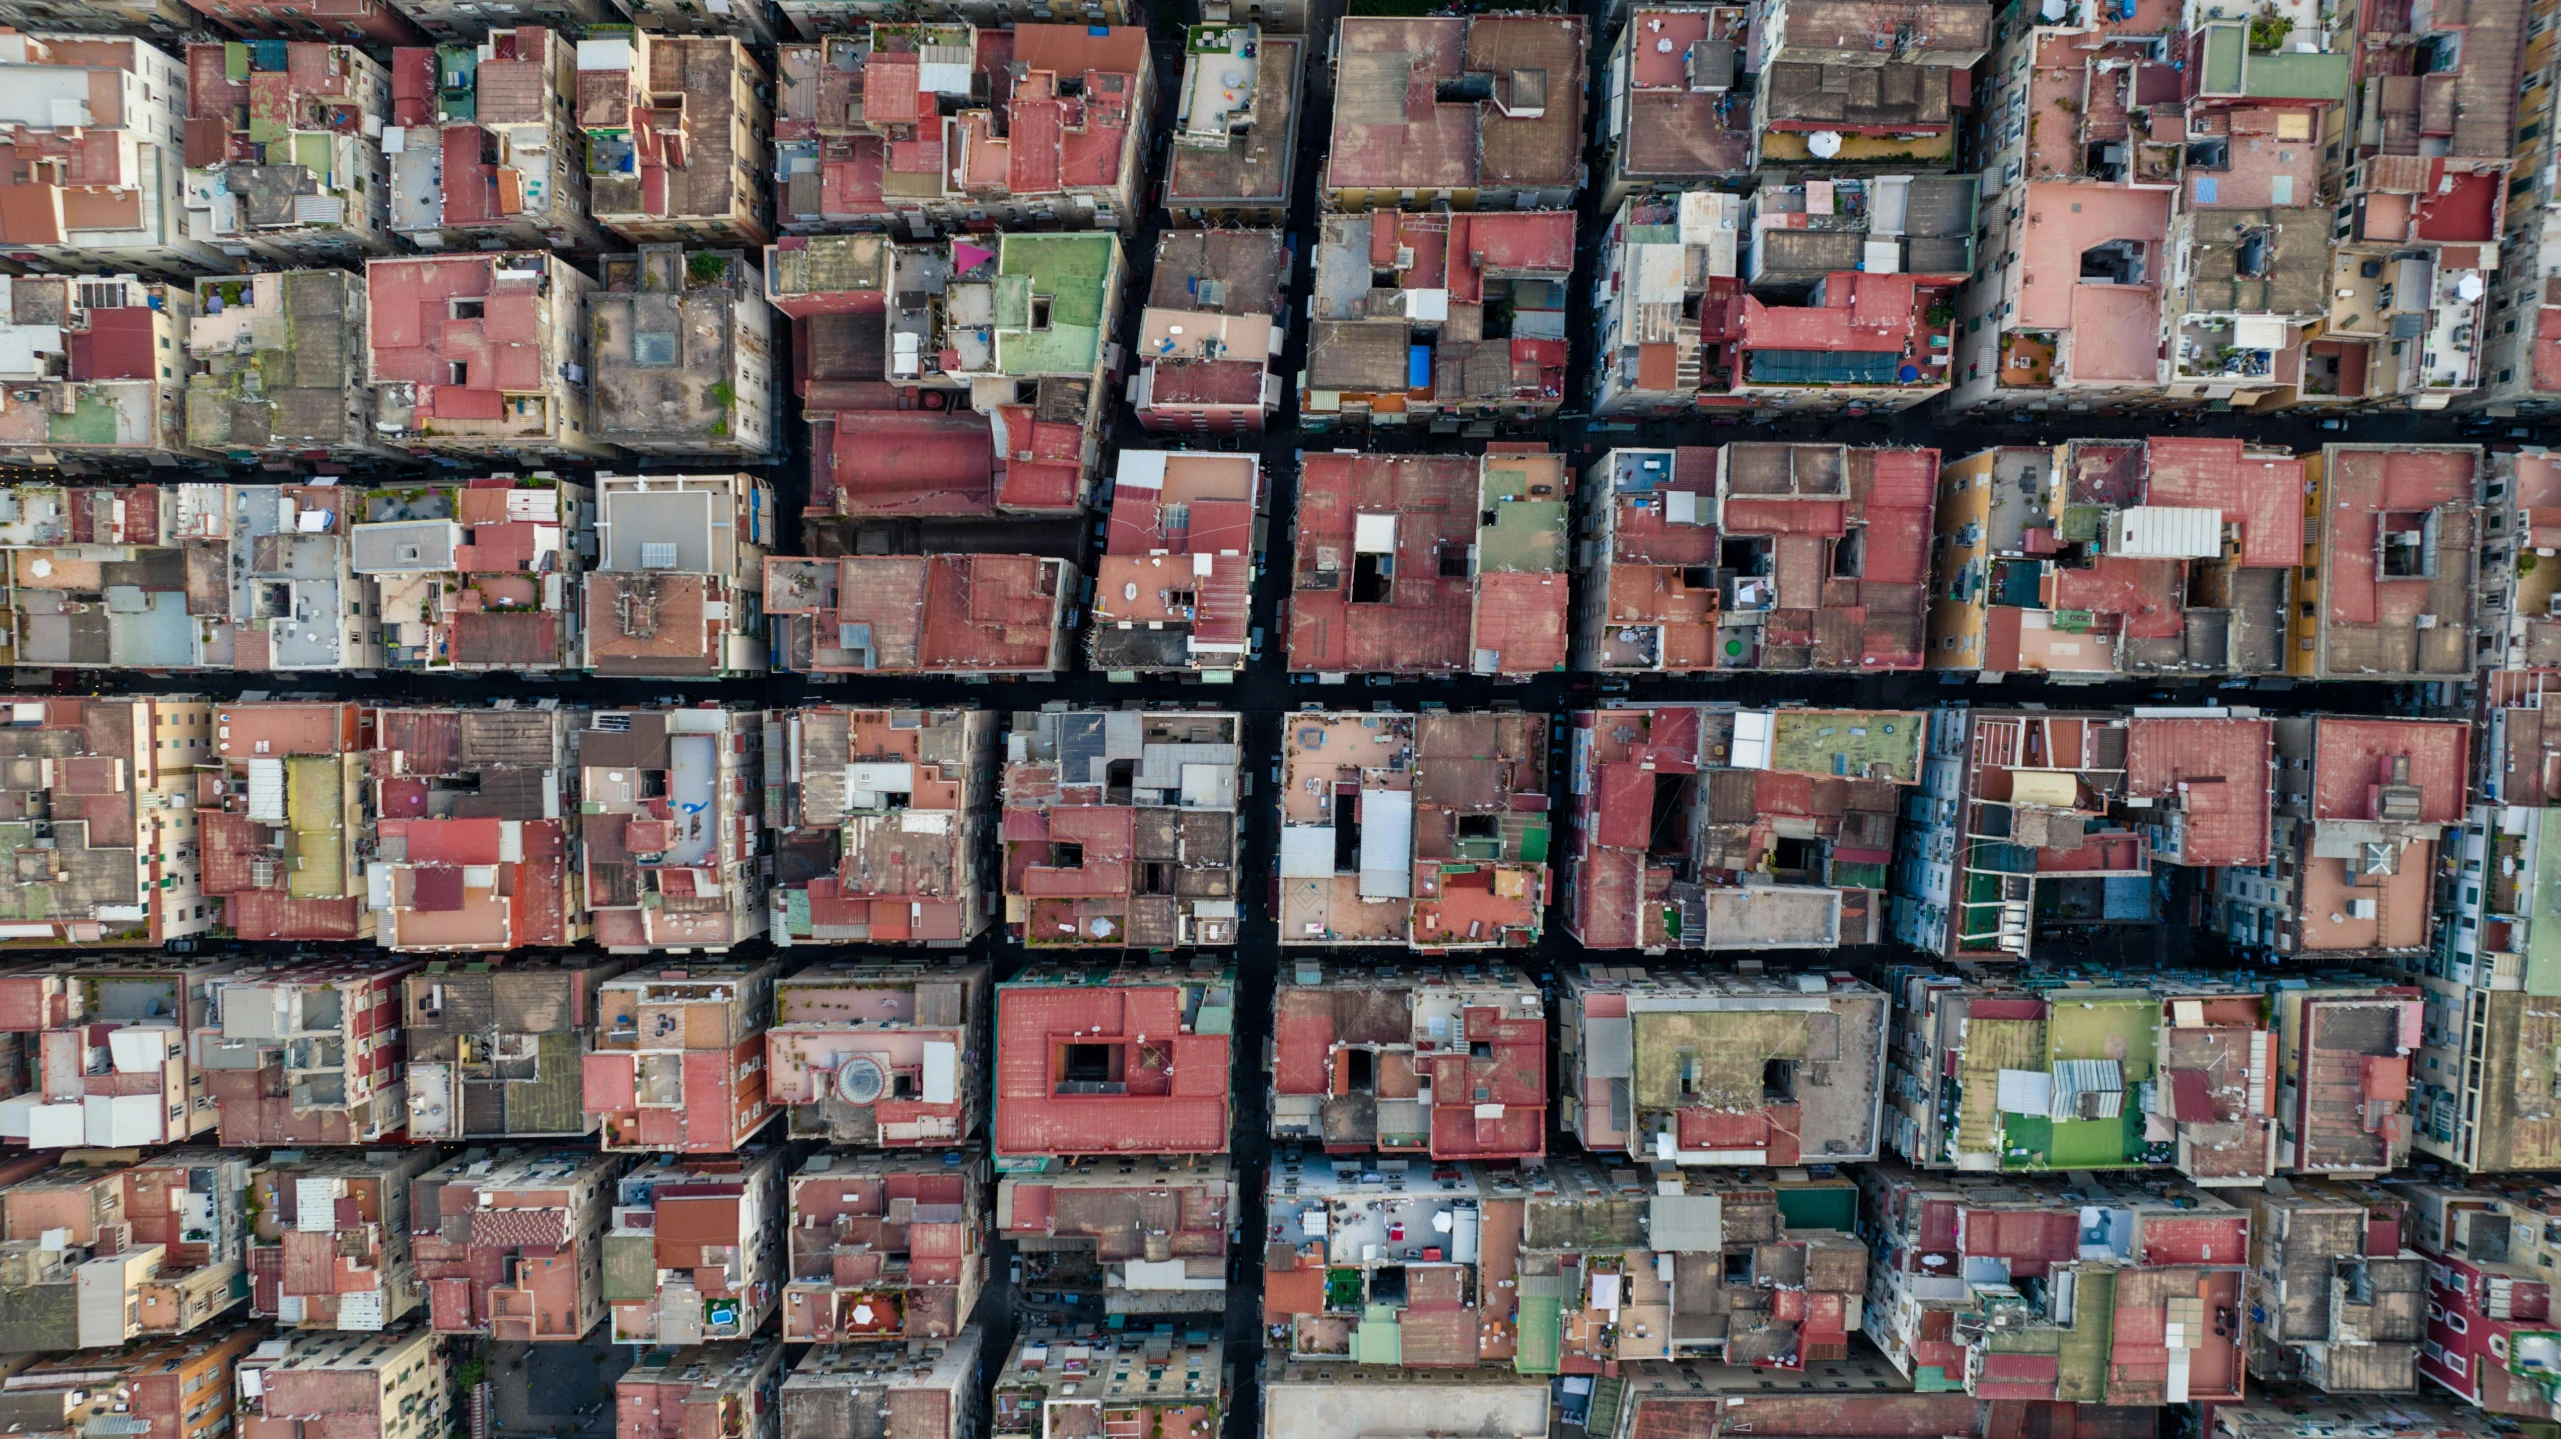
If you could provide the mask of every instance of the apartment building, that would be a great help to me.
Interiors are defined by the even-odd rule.
[[[696,249],[666,241],[642,245],[636,254],[607,256],[600,261],[603,284],[586,299],[596,397],[596,428],[604,441],[636,455],[718,456],[749,464],[773,458],[782,446],[771,352],[772,317],[749,251]]]
[[[2423,990],[2421,1045],[2413,1061],[2413,1143],[2422,1153],[2479,1174],[2542,1167],[2552,1105],[2540,1091],[2535,1048],[2559,1014],[2548,997],[2550,945],[2561,933],[2547,918],[2557,896],[2541,831],[2551,754],[2561,732],[2546,736],[2539,714],[2546,670],[2492,670],[2482,677],[2472,799],[2459,833],[2450,837],[2435,895],[2442,920],[2430,950],[2397,959],[2401,977]]]
[[[886,1411],[882,1439],[969,1439],[983,1414],[977,1388],[986,1338],[982,1328],[968,1324],[952,1340],[903,1345],[879,1344],[812,1346],[783,1381],[780,1393],[780,1439],[825,1439],[846,1433],[862,1415]]]
[[[362,277],[342,270],[311,269],[196,281],[194,306],[185,331],[184,433],[187,446],[239,460],[277,461],[318,454],[337,460],[390,459],[398,455],[375,430],[375,395],[366,382],[369,360]]]
[[[1719,706],[1658,705],[1569,714],[1569,811],[1563,894],[1566,926],[1585,947],[1644,951],[1824,949],[1878,942],[1884,933],[1886,868],[1893,856],[1895,817],[1906,791],[1919,781],[1926,716],[1923,712],[1803,709],[1740,711]]]
[[[617,453],[594,435],[592,392],[584,380],[590,353],[582,318],[594,281],[556,254],[512,251],[375,259],[366,264],[371,383],[376,389],[377,429],[389,442],[418,454],[441,453],[490,461],[552,459],[595,463]]]
[[[1839,1373],[1860,1320],[1868,1257],[1855,1229],[1859,1192],[1846,1177],[1810,1177],[1802,1171],[1690,1170],[1641,1186],[1632,1175],[1574,1157],[1529,1177],[1528,1194],[1519,1204],[1514,1368],[1522,1374],[1548,1374],[1589,1365],[1714,1364],[1784,1383],[1791,1374]],[[1497,1224],[1510,1228],[1509,1202],[1497,1198],[1488,1208]],[[1584,1312],[1616,1319],[1600,1324],[1582,1319]]]
[[[592,1150],[472,1149],[415,1177],[409,1198],[410,1246],[431,1327],[438,1335],[479,1335],[497,1342],[577,1341],[604,1319],[603,1236],[625,1160]]]
[[[543,471],[527,475],[478,477],[455,484],[411,484],[362,490],[349,540],[351,570],[375,587],[383,663],[387,668],[443,673],[559,671],[569,668],[578,650],[580,578],[595,554],[593,487]]]
[[[392,116],[383,144],[390,162],[390,226],[426,250],[455,241],[517,249],[551,246],[585,253],[601,249],[604,233],[590,214],[581,133],[575,124],[578,89],[575,43],[566,32],[528,23],[492,29],[477,11],[470,17],[474,38],[458,39],[430,13],[419,19],[442,43],[404,46],[392,52]],[[586,0],[598,13],[577,20],[619,18],[604,0]],[[532,10],[567,7],[538,5],[511,12],[529,22]]]
[[[2273,675],[2292,664],[2296,589],[2305,563],[2305,459],[2239,439],[2157,436],[2137,441],[2069,440],[2054,446],[2008,446],[1979,452],[1941,467],[1926,658],[1931,669],[2093,681],[2135,676]]]
[[[1074,561],[1041,554],[935,553],[909,556],[864,555],[824,561],[774,557],[765,568],[764,612],[773,620],[775,655],[784,671],[826,677],[927,674],[990,678],[1057,674],[1071,667],[1069,615],[1075,607],[1080,573]]]
[[[1055,9],[1043,13],[1025,0],[929,0],[922,4],[890,3],[886,0],[782,0],[778,8],[800,38],[813,39],[860,30],[877,21],[922,21],[999,27],[1056,19]],[[1145,23],[1146,11],[1123,0],[1081,0],[1074,17],[1092,25],[1122,26]],[[1248,17],[1277,29],[1297,33],[1303,28],[1296,0],[1275,0],[1269,4],[1250,4]],[[1227,19],[1224,13],[1205,18]]]
[[[23,1155],[0,1169],[0,1263],[8,1272],[12,1303],[0,1333],[0,1347],[13,1355],[72,1348],[112,1350],[137,1339],[163,1341],[194,1332],[239,1306],[245,1295],[243,1206],[250,1165],[245,1156],[204,1149],[178,1149],[139,1161],[132,1150],[80,1151],[48,1170],[44,1159]]]
[[[596,559],[581,582],[580,667],[599,675],[712,680],[763,674],[768,666],[767,644],[755,597],[775,530],[771,489],[763,477],[732,474],[597,475]]]
[[[1569,606],[1567,567],[1572,479],[1561,456],[1533,442],[1490,445],[1483,456],[1328,453],[1308,456],[1302,466],[1293,541],[1297,567],[1287,603],[1290,669],[1295,672],[1523,676],[1565,668]]]
[[[600,987],[625,969],[625,960],[578,955],[536,958],[516,954],[502,968],[435,961],[404,979],[403,1025],[408,1043],[408,1133],[415,1142],[581,1137],[595,1132],[597,1119],[583,1108],[582,1073],[585,1052],[595,1027]]]
[[[216,1107],[219,1141],[227,1147],[372,1144],[403,1129],[407,1115],[405,1080],[406,1039],[399,1022],[401,983],[417,963],[379,960],[302,959],[218,978],[211,987],[211,1007],[190,1043]]]
[[[1745,67],[1758,75],[1753,94],[1754,165],[1763,169],[1782,167],[1814,173],[1870,174],[1882,169],[1914,165],[1941,170],[1955,168],[1958,97],[1971,90],[1960,77],[1991,51],[1996,36],[1992,6],[1973,3],[1919,3],[1897,10],[1886,24],[1852,0],[1786,0],[1768,8],[1750,32]],[[1890,29],[1889,43],[1878,44],[1878,32]]]
[[[1140,1425],[1142,1433],[1180,1435],[1217,1433],[1224,1420],[1230,1377],[1221,1339],[1214,1333],[1133,1334],[1114,1331],[1079,1333],[1040,1331],[1020,1337],[994,1380],[992,1433],[1002,1439],[1040,1439],[1102,1424],[1105,1413]]]
[[[213,702],[198,694],[136,699],[26,698],[13,703],[9,722],[0,728],[0,791],[21,821],[0,826],[0,912],[0,943],[12,947],[165,945],[216,929],[221,909],[201,888],[195,766],[213,741]],[[42,622],[22,610],[18,618],[31,626]]]
[[[958,1339],[987,1277],[987,1162],[978,1154],[924,1156],[824,1153],[813,1155],[788,1179],[788,1277],[781,1300],[785,1342],[840,1343]]]
[[[571,945],[589,932],[576,869],[568,858],[571,828],[562,811],[576,801],[562,789],[569,774],[574,717],[549,704],[519,709],[384,709],[376,712],[370,783],[370,858],[363,875],[378,945],[395,951],[486,952]]]
[[[1001,786],[999,827],[1007,928],[1030,948],[1180,948],[1233,944],[1240,915],[1236,890],[1243,717],[1235,712],[1183,710],[1041,710],[1012,715]]]
[[[2561,1400],[2552,1372],[2551,1277],[2556,1249],[2550,1233],[2557,1198],[2549,1185],[2532,1180],[2474,1180],[2464,1185],[2420,1179],[2391,1181],[2389,1195],[2406,1202],[2401,1241],[2416,1250],[2425,1267],[2423,1337],[2416,1347],[2420,1389],[2434,1397],[2440,1390],[2491,1416],[2549,1422]]]
[[[2254,1313],[2247,1358],[2250,1377],[2266,1382],[2307,1384],[2328,1394],[2407,1393],[2417,1389],[2417,1364],[2424,1340],[2430,1264],[2409,1246],[2416,1237],[2412,1204],[2370,1186],[2314,1181],[2290,1186],[2290,1192],[2242,1191],[2234,1197],[2251,1211],[2252,1250],[2248,1294]]]
[[[1871,1159],[1879,1153],[1889,1002],[1884,992],[1844,975],[1682,974],[1587,964],[1564,975],[1559,1046],[1560,1119],[1586,1150],[1685,1165],[1836,1163]]]
[[[1260,433],[1280,405],[1282,377],[1276,372],[1288,335],[1287,297],[1295,263],[1279,229],[1163,231],[1140,321],[1133,371],[1123,392],[1142,427],[1156,433]]]
[[[274,1154],[251,1171],[248,1202],[251,1219],[247,1260],[252,1316],[275,1320],[280,1329],[378,1333],[418,1307],[422,1296],[419,1271],[412,1252],[411,1188],[438,1160],[434,1149],[389,1148],[359,1152],[286,1150]]]
[[[1319,432],[1340,427],[1428,424],[1435,433],[1454,433],[1467,422],[1535,423],[1558,414],[1566,388],[1565,288],[1575,265],[1575,216],[1563,208],[1501,214],[1390,208],[1321,216],[1309,308],[1310,338],[1298,386],[1302,424]]]
[[[774,944],[866,942],[947,945],[965,942],[990,923],[995,906],[984,841],[994,817],[997,721],[991,711],[968,707],[882,710],[810,705],[778,712],[766,723],[766,810],[774,828],[775,868],[769,934]]]
[[[15,1370],[6,1400],[12,1421],[25,1432],[68,1436],[99,1420],[140,1421],[182,1439],[219,1439],[236,1419],[233,1370],[261,1338],[255,1326],[241,1325],[209,1334],[134,1344],[112,1355],[72,1353],[41,1357]]]
[[[0,254],[18,263],[92,274],[138,274],[179,281],[238,268],[220,243],[194,233],[184,204],[187,68],[178,59],[147,41],[126,35],[16,33],[0,40],[0,130],[26,169],[0,186],[9,218],[0,221]]]
[[[191,238],[210,240],[235,258],[246,254],[276,264],[345,263],[391,250],[389,166],[380,142],[391,119],[390,72],[354,44],[290,40],[257,44],[199,43],[186,47],[183,205]]]
[[[2147,924],[2155,921],[2151,811],[2128,804],[2132,717],[2116,712],[1983,710],[1953,705],[1932,713],[1919,793],[1908,800],[1898,832],[1891,912],[1896,940],[1954,961],[2024,959],[2036,930],[2046,926]],[[2238,805],[2255,805],[2264,792],[2239,782],[2229,790]]]
[[[1597,130],[1608,161],[1598,184],[1602,212],[1614,213],[1637,192],[1666,196],[1730,188],[1745,182],[1753,169],[1753,121],[1738,86],[1748,31],[1747,7],[1707,4],[1659,4],[1632,8],[1610,45]]]
[[[431,1329],[411,1326],[377,1333],[301,1334],[264,1341],[239,1362],[236,1374],[241,1432],[262,1439],[317,1439],[332,1425],[363,1425],[387,1439],[433,1439],[445,1429],[449,1372],[441,1346]]]
[[[75,6],[51,0],[13,0],[0,7],[0,23],[28,34],[74,33],[146,38],[165,47],[181,39],[199,24],[196,13],[178,0],[113,0],[105,5]]]
[[[789,239],[767,253],[767,296],[795,325],[796,381],[811,428],[812,474],[808,518],[834,536],[853,522],[953,516],[1076,514],[1095,499],[1104,417],[1122,358],[1115,338],[1126,286],[1124,253],[1114,233],[1010,233],[896,246],[874,235]],[[913,554],[914,538],[889,528],[886,547],[845,536],[839,554]]]
[[[952,965],[854,960],[821,963],[776,981],[774,1024],[765,1032],[768,1098],[785,1109],[790,1135],[871,1149],[938,1149],[976,1138],[983,1119],[982,1086],[969,1081],[990,1063],[989,968],[984,962]]]
[[[1548,1100],[1545,1002],[1537,985],[1511,964],[1327,969],[1320,959],[1302,959],[1285,976],[1277,991],[1268,1062],[1272,1137],[1320,1143],[1327,1153],[1426,1153],[1434,1160],[1538,1159],[1545,1154]]]
[[[2462,722],[2318,715],[2283,718],[2274,723],[2276,773],[2270,857],[2265,864],[2228,868],[2216,877],[2224,930],[2235,944],[2267,952],[2335,957],[2418,953],[2429,949],[2433,936],[2437,861],[2449,828],[2464,822],[2471,760],[2471,725]]]
[[[1232,971],[1203,965],[1181,970],[1133,964],[1115,968],[1034,968],[995,986],[992,1151],[1000,1172],[1044,1172],[1066,1157],[1093,1155],[1180,1155],[1225,1153],[1232,1123],[1229,1057],[1235,997]]]
[[[1465,210],[1566,209],[1586,179],[1581,161],[1589,36],[1580,16],[1519,14],[1467,16],[1341,16],[1331,51],[1336,102],[1318,190],[1319,203],[1328,211],[1358,211],[1403,206]]]
[[[1403,945],[1425,953],[1532,945],[1542,930],[1552,883],[1547,861],[1554,830],[1546,811],[1547,725],[1545,716],[1498,710],[1482,714],[1294,711],[1283,724],[1279,919],[1283,944]]]
[[[774,125],[764,96],[771,83],[762,63],[735,35],[680,35],[614,25],[586,26],[576,44],[576,121],[583,138],[588,211],[603,228],[634,245],[700,242],[725,248],[761,246],[772,237],[772,197],[766,185],[767,139]]]
[[[548,28],[563,44],[589,25],[625,23],[631,16],[614,0],[534,0],[511,13],[496,16],[472,0],[400,0],[400,12],[439,46],[491,41],[506,33],[506,25],[518,22]],[[233,0],[233,3],[274,3],[274,0]],[[348,0],[329,0],[336,5]]]
[[[2366,408],[2442,409],[2471,395],[2485,379],[2484,360],[2491,349],[2489,293],[2506,266],[2500,253],[2519,146],[2522,60],[2531,33],[2525,0],[2498,0],[2453,12],[2378,10],[2360,33],[2363,50],[2342,145],[2326,152],[2324,178],[2351,224],[2332,249],[2332,333],[2341,343],[2339,398],[2358,398]],[[2362,362],[2362,387],[2343,381]],[[2358,340],[2363,354],[2345,353]]]
[[[2481,450],[2472,446],[2329,444],[2307,461],[2306,548],[2294,588],[2313,611],[2297,622],[2285,672],[2300,678],[2443,681],[2470,674],[2483,657],[2476,605],[2483,479]]]
[[[193,296],[184,286],[158,283],[126,271],[89,278],[23,274],[4,282],[10,313],[22,339],[0,361],[0,460],[22,467],[60,467],[73,474],[165,467],[215,456],[189,439],[185,408],[189,367],[181,351],[192,324]],[[13,253],[5,237],[9,222],[0,221],[0,254]],[[0,60],[0,90],[5,90],[9,67]]]
[[[1130,230],[1137,220],[1144,163],[1141,141],[1152,125],[1154,69],[1145,24],[1088,12],[1081,23],[1031,23],[1063,18],[1054,14],[957,18],[900,13],[826,22],[817,28],[846,32],[779,49],[782,98],[773,126],[781,228],[788,235],[892,230],[920,237],[982,227]]]
[[[1023,1261],[1025,1283],[1085,1294],[1109,1315],[1219,1314],[1227,1302],[1225,1262],[1238,1180],[1223,1155],[1116,1157],[1069,1161],[1037,1173],[1007,1173],[998,1180],[994,1226]]]
[[[363,871],[367,769],[374,744],[374,712],[353,703],[248,701],[214,706],[213,751],[195,778],[200,888],[220,903],[220,929],[242,939],[354,941],[372,937],[375,926]],[[333,1029],[344,1017],[324,1003],[313,1012]],[[233,1037],[282,1040],[260,1031]]]
[[[1573,612],[1574,667],[1617,673],[1694,673],[1729,670],[1871,671],[1920,668],[1939,458],[1933,450],[1749,442],[1715,447],[1610,450],[1584,475],[1582,566],[1589,579]]]
[[[638,970],[607,981],[598,989],[596,1031],[583,1063],[584,1111],[601,1120],[605,1150],[713,1155],[738,1151],[774,1116],[762,1066],[765,1030],[772,1020],[774,965],[712,963],[654,971]]]
[[[615,1383],[616,1439],[674,1439],[689,1432],[717,1434],[722,1439],[778,1439],[780,1428],[779,1392],[784,1346],[777,1341],[727,1347],[696,1345],[679,1349],[662,1346],[647,1352]]]
[[[1326,1435],[1376,1439],[1438,1424],[1497,1439],[1536,1439],[1550,1427],[1551,1379],[1492,1368],[1425,1370],[1344,1364],[1331,1359],[1266,1353],[1263,1370],[1265,1400],[1259,1433],[1265,1439],[1323,1439]]]
[[[1176,224],[1277,225],[1286,223],[1298,148],[1299,96],[1305,41],[1249,18],[1204,20],[1186,27],[1183,72],[1173,120],[1174,141],[1161,203]]]
[[[2252,1315],[2243,1295],[2250,1265],[2250,1213],[2175,1180],[2111,1177],[2076,1180],[2068,1189],[2053,1181],[1927,1176],[1892,1164],[1861,1170],[1862,1221],[1873,1251],[1863,1331],[1919,1392],[1961,1391],[1978,1396],[2155,1405],[2240,1400]]]
[[[207,1022],[214,983],[247,967],[219,959],[157,960],[137,956],[35,959],[0,970],[0,1034],[6,1034],[8,1099],[0,1099],[0,1141],[18,1141],[33,1149],[115,1148],[184,1143],[214,1130],[216,1109],[190,1039]]]
[[[317,0],[309,9],[275,0],[186,0],[201,19],[191,17],[186,27],[192,33],[201,33],[208,19],[222,32],[246,38],[308,38],[393,46],[415,42],[420,36],[404,9],[384,0]]]
[[[1248,453],[1121,449],[1102,553],[1098,558],[1086,655],[1090,667],[1129,680],[1141,673],[1195,675],[1208,684],[1233,681],[1257,650],[1250,627],[1252,586],[1259,571],[1266,536],[1259,457]]]
[[[745,1146],[736,1154],[681,1156],[666,1153],[645,1161],[619,1178],[603,1247],[603,1281],[612,1341],[667,1348],[708,1342],[749,1344],[777,1310],[786,1277],[784,1167],[782,1151],[764,1146]],[[779,1353],[777,1345],[741,1353]]]

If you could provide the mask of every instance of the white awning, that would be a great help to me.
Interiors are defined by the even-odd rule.
[[[1359,894],[1366,899],[1411,898],[1412,888],[1414,797],[1410,790],[1369,790],[1363,793],[1359,850]]]

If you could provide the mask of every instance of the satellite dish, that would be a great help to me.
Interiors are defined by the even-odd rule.
[[[877,1102],[887,1089],[886,1076],[877,1061],[868,1057],[856,1056],[846,1059],[837,1070],[835,1084],[838,1097],[848,1104],[865,1106]]]
[[[1818,158],[1828,159],[1838,156],[1842,148],[1842,137],[1838,132],[1818,131],[1808,137],[1808,150]]]

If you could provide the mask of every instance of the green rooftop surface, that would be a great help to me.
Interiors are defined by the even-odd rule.
[[[1561,1299],[1554,1296],[1525,1297],[1519,1301],[1516,1335],[1515,1371],[1524,1374],[1551,1375],[1559,1372],[1561,1353]]]
[[[53,412],[46,417],[49,442],[101,446],[113,445],[118,440],[117,408],[95,391],[84,391],[70,413]]]
[[[1859,1194],[1853,1184],[1843,1183],[1835,1185],[1780,1186],[1776,1191],[1776,1204],[1785,1226],[1792,1229],[1825,1229],[1848,1232],[1855,1228]]]
[[[1926,717],[1919,712],[1895,711],[1779,710],[1774,719],[1771,769],[1815,776],[1878,777],[1908,784],[1919,782]]]
[[[2122,1061],[2127,1089],[2152,1077],[2157,1041],[2159,1002],[2146,992],[2078,991],[2066,989],[2048,994],[2047,1060],[2108,1059]]]
[[[1103,338],[1102,325],[1117,264],[1117,240],[1109,234],[1007,235],[1000,237],[998,271],[994,291],[997,368],[1006,375],[1086,377],[1097,363]],[[1045,326],[1042,321],[1035,301],[1047,301]]]

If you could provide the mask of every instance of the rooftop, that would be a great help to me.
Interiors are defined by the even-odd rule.
[[[1299,36],[1264,32],[1258,25],[1196,25],[1189,30],[1175,122],[1176,140],[1165,185],[1165,202],[1169,208],[1243,205],[1286,206],[1296,148],[1297,96],[1304,42]]]
[[[343,254],[385,247],[383,197],[375,178],[383,164],[379,138],[389,117],[389,89],[384,68],[356,47],[313,41],[269,41],[253,46],[203,42],[186,47],[185,209],[201,213],[202,234],[229,243],[333,250]]]
[[[2365,446],[2333,444],[2323,449],[2320,517],[2311,538],[2325,550],[2319,578],[2318,675],[2420,678],[2470,672],[2481,452],[2468,446]]]
[[[1335,453],[1310,456],[1301,473],[1296,576],[1290,608],[1290,664],[1294,671],[1523,674],[1562,668],[1566,657],[1565,545],[1570,481],[1561,458],[1534,446],[1496,446],[1480,460],[1461,456],[1397,457]],[[1464,630],[1456,622],[1462,604],[1470,617]]]
[[[2138,713],[2127,725],[2126,795],[2138,818],[2156,817],[2167,833],[2154,846],[2156,855],[2171,862],[2203,866],[2252,866],[2266,863],[2269,856],[2269,806],[2274,784],[2272,722],[2252,716],[2146,716]]]
[[[1320,1141],[1329,1148],[1428,1153],[1435,1160],[1533,1158],[1544,1154],[1547,1104],[1545,1007],[1536,985],[1510,966],[1327,971],[1320,960],[1300,961],[1276,993],[1272,1079],[1274,1137]]]
[[[1463,17],[1345,17],[1335,45],[1336,102],[1324,184],[1328,190],[1562,189],[1577,185],[1587,38],[1581,18],[1537,14]]]
[[[1845,975],[1687,975],[1588,964],[1565,978],[1570,1031],[1564,1080],[1579,1087],[1576,1132],[1586,1148],[1686,1164],[1786,1164],[1866,1159],[1878,1153],[1888,1001],[1884,993]],[[1806,1067],[1826,1080],[1800,1083],[1799,1070]]]
[[[1064,561],[1026,554],[937,554],[925,556],[848,556],[832,562],[776,558],[767,560],[764,612],[794,619],[786,668],[804,672],[885,673],[1041,673],[1062,667],[1061,623],[1075,569]]]
[[[1283,726],[1281,920],[1284,943],[1403,944],[1428,951],[1525,945],[1535,941],[1549,894],[1547,862],[1553,832],[1545,801],[1545,728],[1537,716],[1516,712],[1425,715],[1301,712]]]
[[[1113,710],[1016,712],[1009,737],[1002,789],[1001,850],[1008,926],[1030,947],[1162,948],[1232,944],[1236,931],[1237,800],[1242,721],[1231,712]]]
[[[561,359],[551,327],[553,288],[568,284],[566,264],[546,253],[512,253],[379,259],[367,263],[367,309],[373,382],[381,396],[383,423],[475,441],[543,441],[584,416],[551,413],[557,390],[551,374]]]
[[[363,325],[347,314],[360,306],[357,276],[335,270],[312,270],[197,281],[197,313],[189,320],[186,341],[191,367],[185,396],[188,443],[234,454],[275,450],[370,448],[375,442],[362,388],[365,380]]]
[[[751,241],[763,239],[762,204],[740,190],[762,172],[761,102],[742,117],[739,103],[767,81],[761,63],[736,36],[663,34],[606,26],[576,41],[576,120],[584,135],[589,205],[597,219],[608,226],[679,220],[710,227],[717,237]],[[735,153],[742,136],[749,142],[748,154]]]
[[[1225,1151],[1230,1128],[1229,1055],[1234,1000],[1231,974],[1203,967],[1187,971],[1131,967],[1034,970],[996,987],[993,1148],[1001,1167],[1040,1168],[1053,1157],[1086,1154],[1205,1154]]]
[[[779,65],[784,79],[775,133],[782,176],[781,204],[786,224],[883,224],[903,210],[1000,206],[1075,196],[1115,202],[1130,187],[1139,81],[1151,66],[1145,27],[1029,24],[983,29],[964,24],[913,26],[880,23],[814,45],[783,46]]]
[[[1630,179],[1649,181],[1707,180],[1746,172],[1751,165],[1752,143],[1749,107],[1737,102],[1733,88],[1745,35],[1745,9],[1739,6],[1669,5],[1634,9],[1618,43],[1627,63],[1628,81],[1623,114],[1612,115],[1620,148],[1616,164]]]
[[[781,713],[785,771],[776,823],[777,940],[950,942],[965,939],[986,923],[980,852],[995,774],[994,715],[975,709],[893,710],[809,707]]]
[[[1237,670],[1247,661],[1251,582],[1260,545],[1261,468],[1255,455],[1121,449],[1104,554],[1097,570],[1090,652],[1095,667],[1110,670],[1164,669]]]

